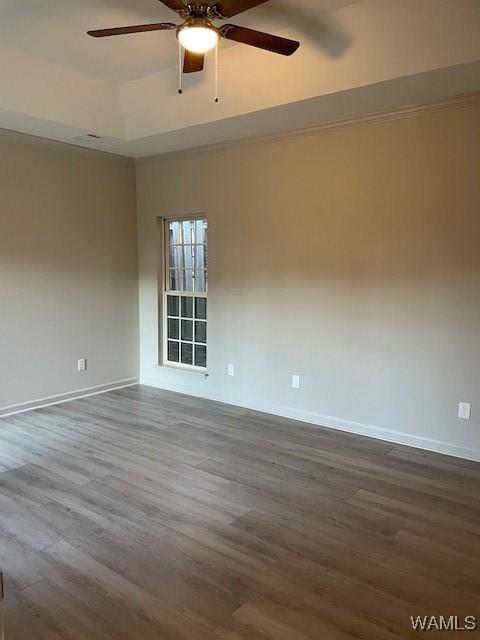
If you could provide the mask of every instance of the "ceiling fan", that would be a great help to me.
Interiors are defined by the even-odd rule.
[[[293,55],[300,46],[299,42],[270,34],[227,23],[219,27],[214,26],[215,20],[225,20],[264,3],[269,0],[220,0],[213,5],[206,2],[193,2],[185,5],[181,0],[158,0],[175,12],[184,21],[179,25],[172,23],[157,23],[88,31],[89,35],[96,38],[135,33],[162,30],[176,30],[177,37],[181,45],[185,50],[183,66],[183,73],[190,73],[203,71],[205,54],[217,45],[220,38],[224,38],[286,56]]]

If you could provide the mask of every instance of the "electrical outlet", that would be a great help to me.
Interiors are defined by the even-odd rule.
[[[300,387],[300,376],[295,374],[293,375],[292,376],[292,388],[297,389],[301,388]]]
[[[232,364],[228,364],[227,372],[229,376],[233,377],[234,375],[234,365]]]
[[[87,370],[87,360],[84,358],[78,360],[78,372],[83,372]]]
[[[461,419],[466,420],[470,420],[471,418],[471,403],[461,402],[459,404],[459,408],[458,417]]]

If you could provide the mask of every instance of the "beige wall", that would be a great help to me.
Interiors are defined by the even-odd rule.
[[[402,119],[252,145],[184,154],[140,163],[136,174],[139,209],[141,376],[145,383],[219,399],[350,430],[480,459],[480,106],[478,102]],[[209,377],[157,367],[157,264],[156,219],[160,215],[208,212],[210,228],[209,351]],[[459,400],[474,404],[471,422],[457,419]],[[301,390],[289,387],[292,373],[301,375]],[[227,363],[235,363],[236,377],[226,377]]]
[[[134,167],[131,161],[56,145],[40,144],[6,135],[0,135],[0,411],[11,405],[138,376],[138,302]],[[77,359],[88,357],[88,372],[77,373]]]

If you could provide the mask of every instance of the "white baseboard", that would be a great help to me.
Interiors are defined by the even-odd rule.
[[[79,389],[74,391],[41,398],[4,407],[0,407],[0,418],[4,418],[8,416],[14,415],[28,411],[58,404],[103,393],[114,390],[132,386],[138,383],[138,378],[129,378],[91,387]]]
[[[388,442],[464,459],[473,461],[480,462],[480,450],[467,448],[456,444],[439,441],[377,426],[369,425],[313,412],[289,407],[257,403],[246,403],[242,401],[235,401],[207,394],[194,394],[163,385],[150,378],[141,377],[139,383],[143,385],[174,392],[215,401],[256,411],[303,422],[320,427],[329,428],[357,435],[369,437]]]

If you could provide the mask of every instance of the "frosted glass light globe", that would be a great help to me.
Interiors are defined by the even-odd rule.
[[[201,54],[209,51],[215,47],[219,38],[217,32],[213,29],[201,26],[185,26],[178,32],[178,38],[182,46],[190,52]]]

